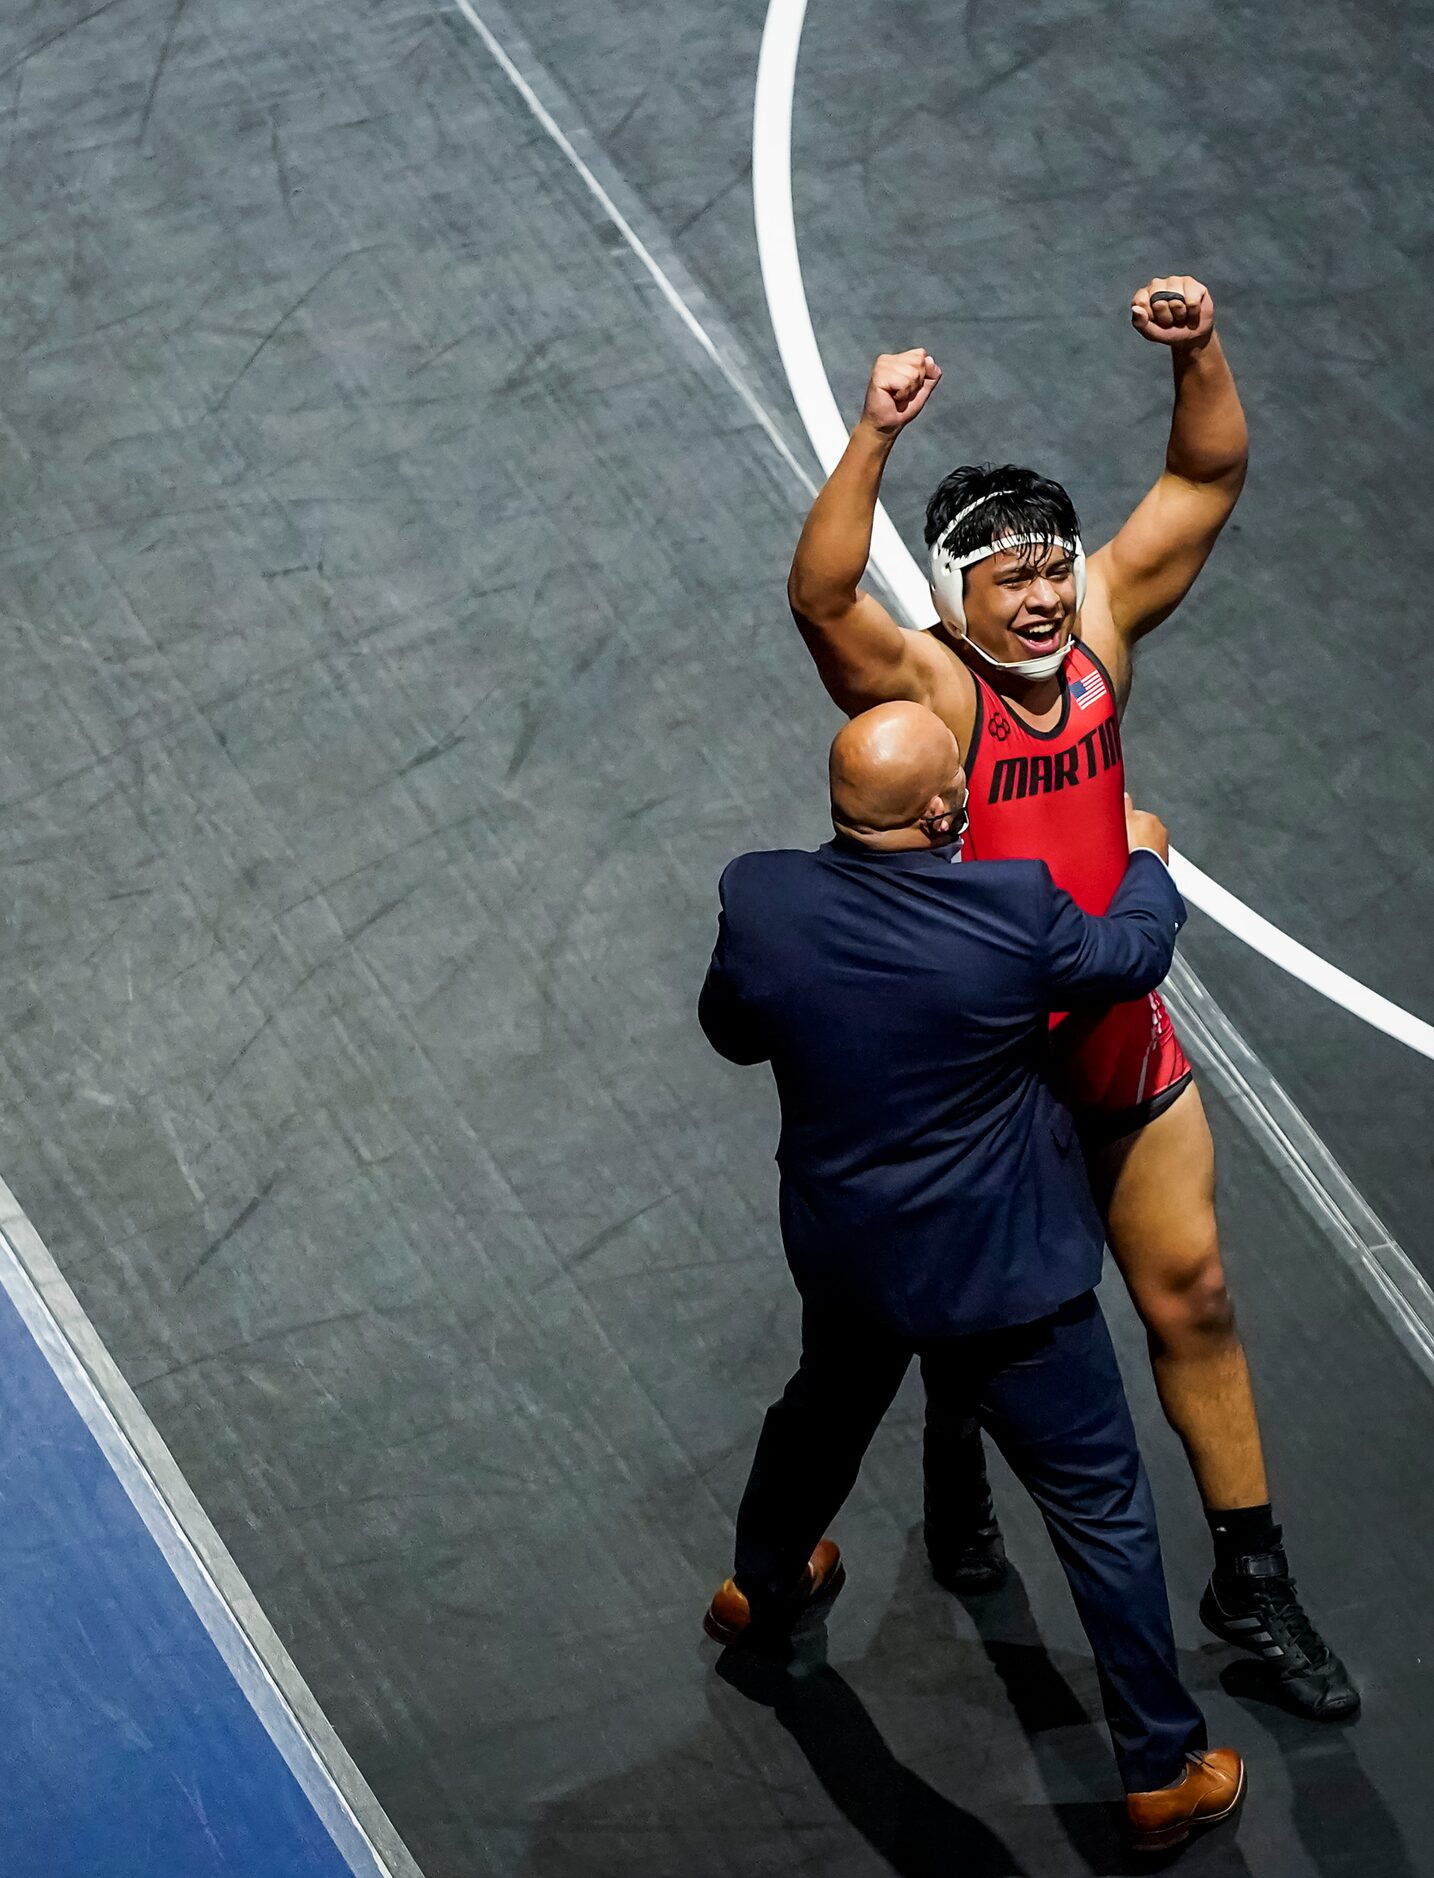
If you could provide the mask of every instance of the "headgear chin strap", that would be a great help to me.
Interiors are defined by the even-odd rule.
[[[939,615],[987,664],[1004,673],[1036,679],[1048,677],[1058,671],[1075,644],[1073,636],[1053,652],[1015,661],[1000,660],[985,651],[968,635],[964,605],[964,569],[1000,552],[1033,545],[1049,545],[1045,537],[1027,534],[1005,536],[964,556],[952,556],[944,545],[958,525],[976,509],[1010,491],[994,491],[959,512],[931,548],[929,559],[930,581]],[[1086,556],[1079,536],[1064,544],[1073,556],[1076,608],[1082,607],[1086,592]]]
[[[1041,679],[1052,676],[1060,669],[1076,643],[1074,636],[1069,636],[1061,646],[1049,653],[1013,661],[1000,660],[988,653],[963,630],[960,635],[968,647],[989,666],[1006,675],[1015,675],[1032,679]]]

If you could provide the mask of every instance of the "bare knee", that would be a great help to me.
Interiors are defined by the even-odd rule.
[[[1235,1314],[1218,1253],[1212,1250],[1207,1258],[1162,1276],[1156,1286],[1145,1286],[1136,1301],[1154,1353],[1173,1356],[1207,1356],[1239,1345]]]

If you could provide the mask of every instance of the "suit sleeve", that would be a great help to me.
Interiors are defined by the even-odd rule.
[[[735,1064],[748,1065],[769,1060],[770,1046],[766,1026],[759,1012],[743,997],[727,901],[730,868],[724,873],[719,890],[723,904],[719,913],[718,936],[698,1002],[698,1019],[710,1044],[722,1056]]]
[[[1166,977],[1172,963],[1176,938],[1187,917],[1184,903],[1165,865],[1152,852],[1138,851],[1131,856],[1122,882],[1104,917],[1088,915],[1043,872],[1049,895],[1046,940],[1047,989],[1053,1009],[1081,1003],[1112,1003],[1137,998],[1154,989]]]

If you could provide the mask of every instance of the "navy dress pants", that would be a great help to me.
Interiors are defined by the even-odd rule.
[[[789,1612],[808,1558],[854,1485],[862,1458],[914,1354],[944,1422],[975,1414],[1041,1511],[1095,1658],[1112,1742],[1126,1791],[1148,1791],[1179,1778],[1186,1753],[1206,1745],[1204,1717],[1180,1681],[1152,1500],[1111,1341],[1093,1291],[1033,1324],[963,1336],[911,1341],[881,1327],[868,1315],[804,1305],[802,1363],[767,1414],[737,1518],[735,1580],[752,1607],[754,1624],[780,1623]]]

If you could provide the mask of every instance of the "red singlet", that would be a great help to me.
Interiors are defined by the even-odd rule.
[[[978,707],[967,762],[969,825],[962,857],[973,859],[1041,858],[1058,884],[1092,915],[1105,912],[1124,874],[1128,856],[1124,809],[1125,785],[1118,708],[1112,683],[1096,656],[1077,640],[1060,674],[1061,715],[1053,728],[1041,732],[1016,716],[974,668]],[[1101,1134],[1111,1139],[1142,1126],[1168,1107],[1188,1083],[1191,1073],[1162,999],[1155,994],[1093,1014],[1053,1017],[1054,1042],[1066,1095]]]

